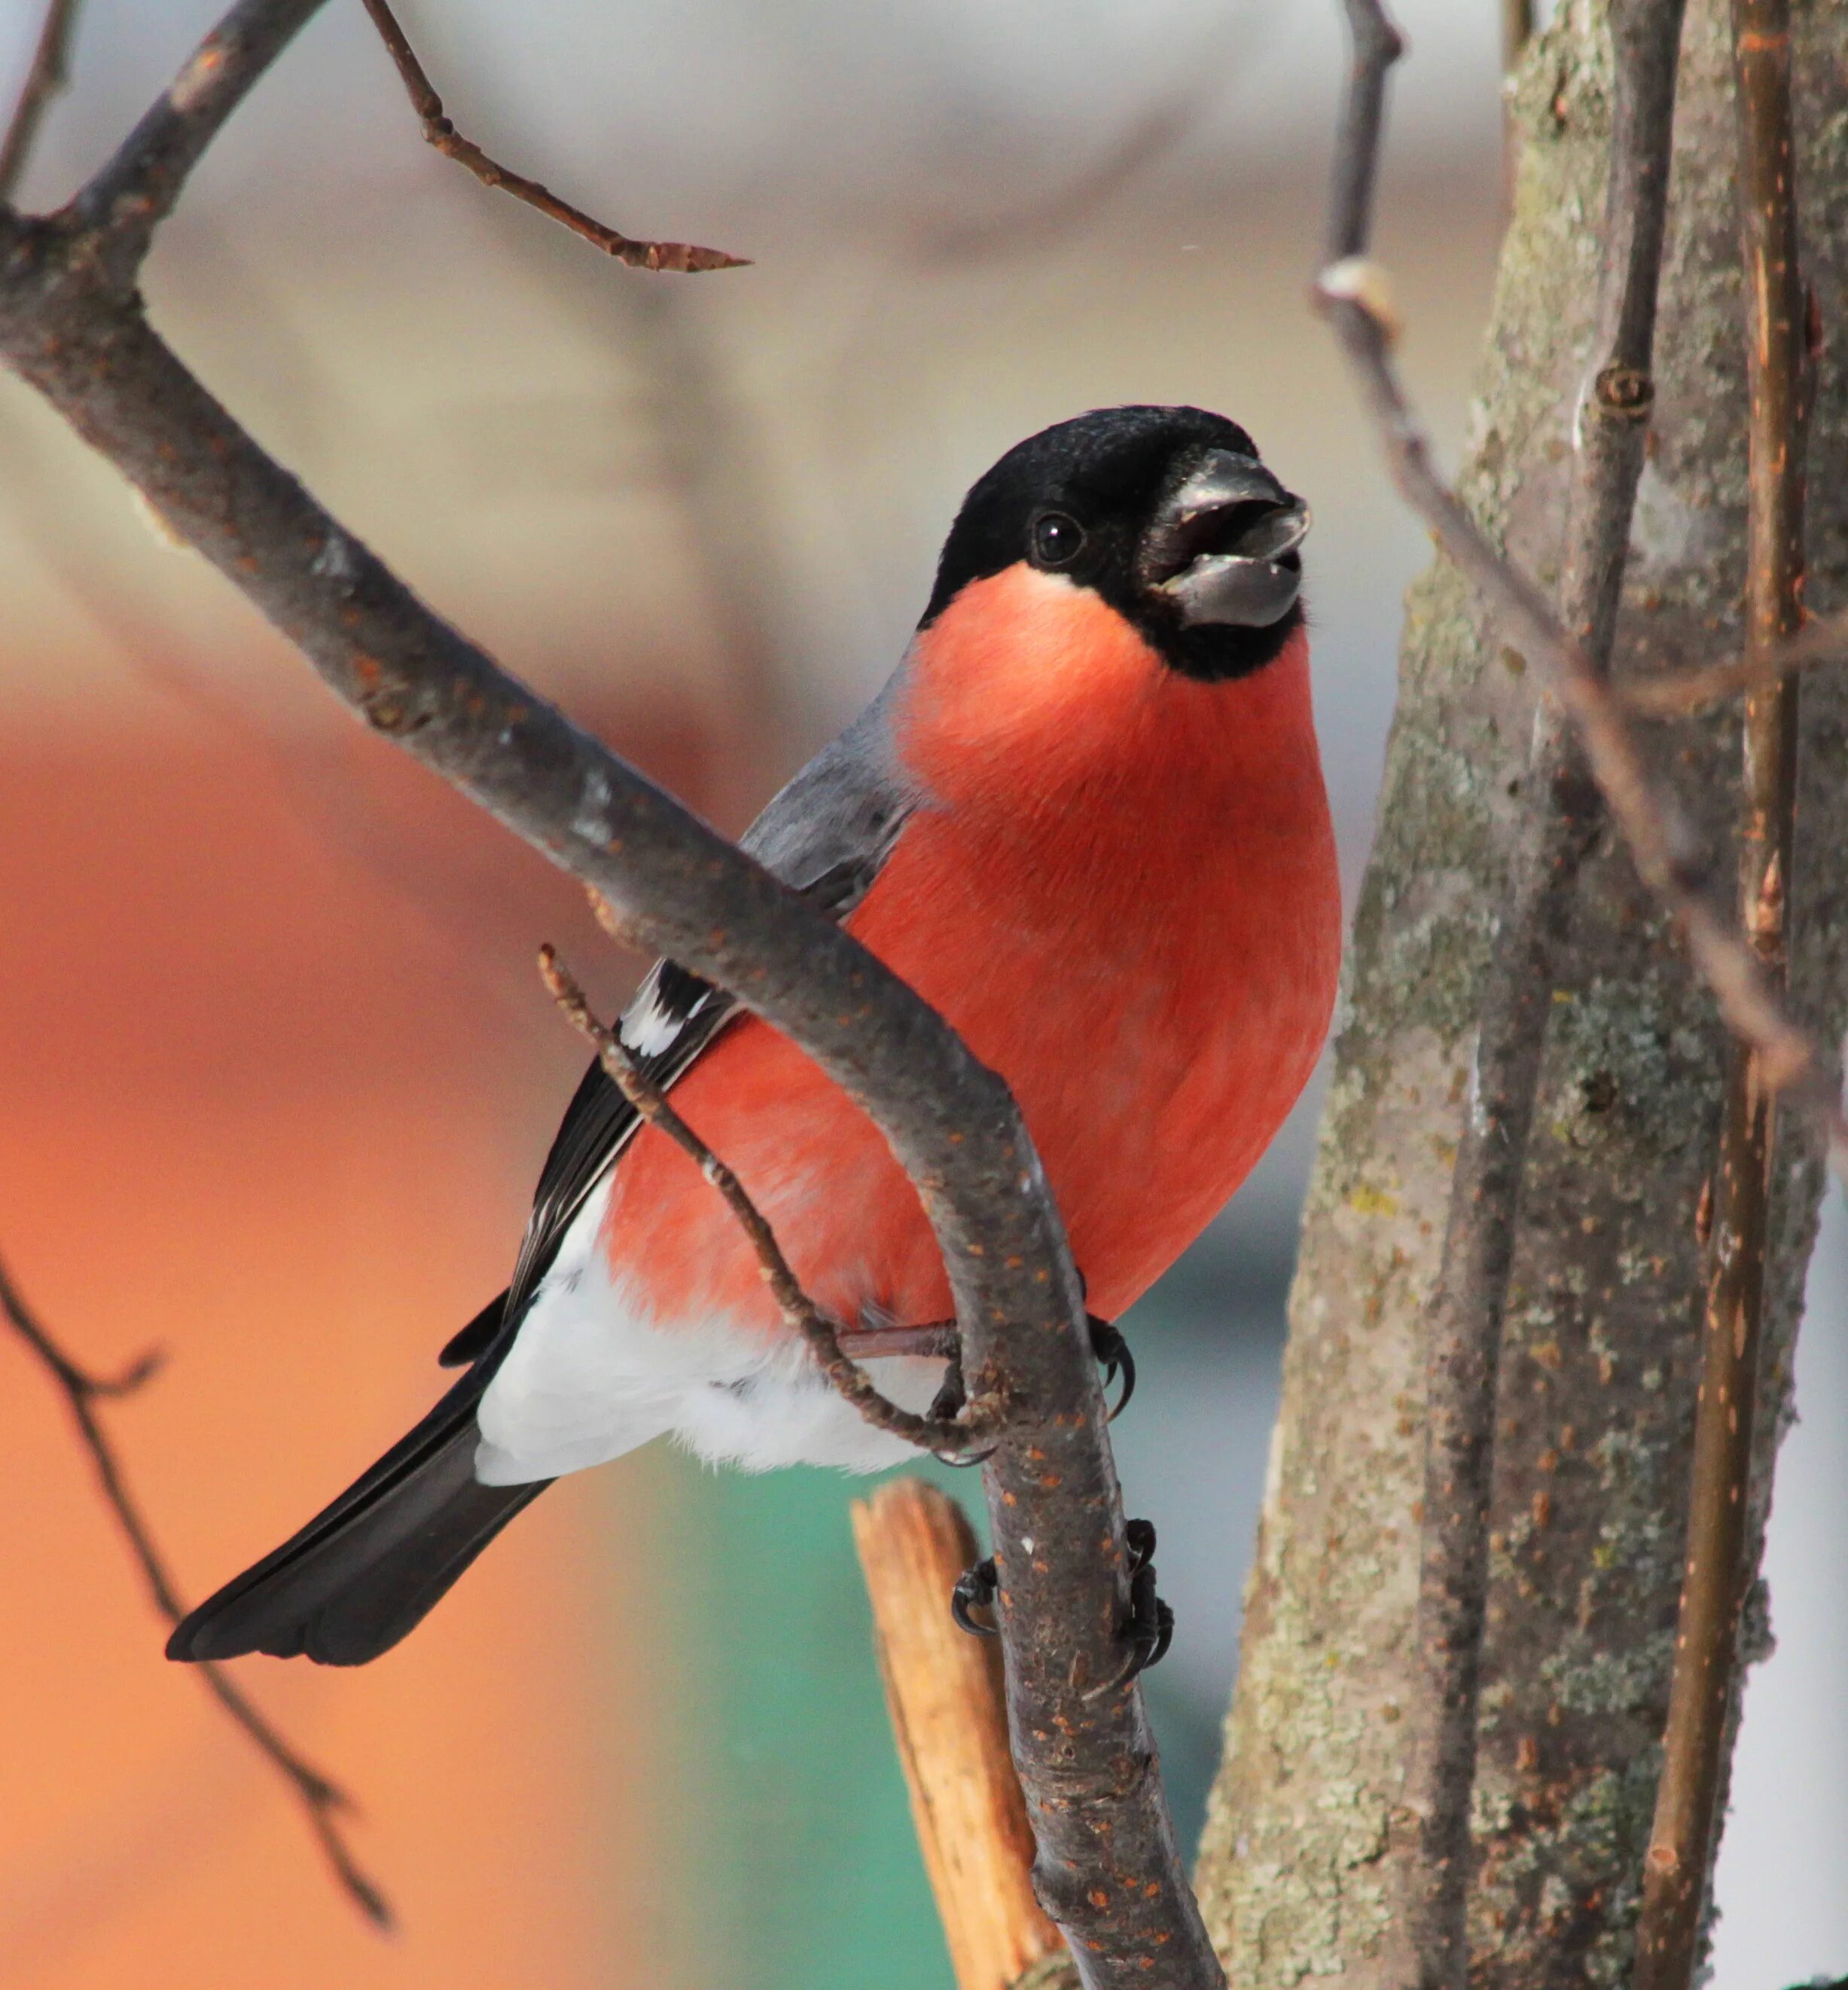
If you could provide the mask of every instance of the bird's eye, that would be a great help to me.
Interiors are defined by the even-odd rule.
[[[1084,545],[1085,533],[1077,521],[1066,514],[1053,511],[1042,514],[1032,525],[1032,540],[1034,559],[1041,567],[1056,568],[1070,563]]]

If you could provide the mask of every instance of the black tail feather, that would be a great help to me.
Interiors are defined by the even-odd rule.
[[[166,1647],[168,1658],[181,1660],[221,1659],[256,1652],[342,1666],[365,1663],[396,1644],[417,1624],[502,1527],[551,1482],[488,1487],[475,1481],[476,1409],[495,1363],[483,1363],[460,1380],[419,1425],[303,1530],[192,1611],[175,1628]]]
[[[480,1360],[494,1343],[503,1325],[509,1292],[504,1290],[449,1340],[438,1355],[439,1365],[446,1368],[464,1366]]]

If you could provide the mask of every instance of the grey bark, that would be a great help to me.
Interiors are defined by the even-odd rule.
[[[1279,1985],[1338,1971],[1353,1990],[1386,1982],[1385,1920],[1413,1839],[1401,1800],[1422,1493],[1422,1340],[1474,1052],[1477,993],[1505,882],[1534,710],[1529,676],[1441,562],[1411,593],[1381,820],[1350,956],[1332,1086],[1304,1233],[1280,1420],[1247,1607],[1241,1675],[1200,1860],[1202,1904],[1233,1982]],[[1483,1985],[1612,1983],[1625,1978],[1659,1759],[1680,1574],[1704,1268],[1694,1217],[1714,1155],[1727,1060],[1716,1013],[1607,830],[1583,870],[1565,950],[1527,1168],[1500,1383],[1492,1566],[1475,1812],[1471,1975]],[[1692,0],[1687,30],[1657,362],[1656,416],[1616,656],[1620,675],[1736,640],[1743,574],[1745,407],[1728,18],[1718,0]],[[1490,530],[1549,585],[1560,563],[1575,406],[1585,382],[1609,126],[1609,45],[1601,8],[1574,0],[1523,61],[1514,109],[1522,151],[1462,492]],[[1848,827],[1848,694],[1826,674],[1806,692],[1794,912],[1794,990],[1801,1011],[1834,1032],[1848,976],[1848,905],[1833,856]],[[1798,8],[1796,66],[1806,263],[1827,328],[1838,321],[1847,249],[1835,217],[1848,190],[1848,12],[1812,1]],[[1779,1166],[1752,1550],[1756,1556],[1821,1177],[1799,1138],[1787,1133]],[[1848,369],[1826,350],[1816,385],[1809,605],[1824,610],[1848,597],[1848,491],[1826,473],[1848,440]],[[1662,762],[1720,848],[1738,803],[1738,711],[1731,709],[1660,733]],[[1748,1637],[1766,1644],[1762,1606]]]

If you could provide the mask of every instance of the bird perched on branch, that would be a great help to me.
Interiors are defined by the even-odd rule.
[[[1185,407],[1094,411],[1021,443],[972,487],[948,535],[925,613],[898,669],[869,708],[774,798],[743,844],[784,881],[815,897],[941,1012],[1012,1088],[1056,1196],[1094,1313],[1114,1320],[1174,1261],[1244,1180],[1296,1099],[1320,1051],[1334,997],[1340,942],[1336,856],[1312,723],[1299,551],[1309,517],[1229,419]],[[551,1480],[670,1433],[702,1456],[755,1469],[805,1462],[872,1470],[907,1451],[837,1395],[771,1299],[745,1237],[693,1160],[636,1114],[598,1065],[574,1097],[548,1160],[510,1287],[444,1350],[468,1370],[421,1424],[306,1528],[186,1618],[168,1649],[184,1660],[257,1652],[363,1663],[403,1638],[499,1530]],[[718,989],[662,962],[622,1020],[621,1040],[755,1200],[808,1294],[834,1320],[864,1332],[941,1321],[952,1311],[947,1278],[917,1195],[873,1124],[803,1054]],[[942,1362],[900,1356],[880,1365],[890,1395],[921,1408],[942,1379]]]

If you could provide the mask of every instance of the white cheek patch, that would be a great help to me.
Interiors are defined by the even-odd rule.
[[[861,1472],[878,1470],[916,1455],[914,1446],[870,1425],[826,1383],[803,1345],[785,1329],[767,1333],[718,1316],[692,1321],[656,1321],[632,1282],[611,1272],[599,1240],[610,1190],[606,1180],[579,1211],[480,1407],[476,1478],[485,1485],[512,1485],[553,1477],[613,1459],[666,1432],[700,1457],[757,1471],[803,1462]],[[881,1363],[877,1377],[883,1391],[904,1408],[924,1409],[941,1378],[941,1362],[907,1357]]]

